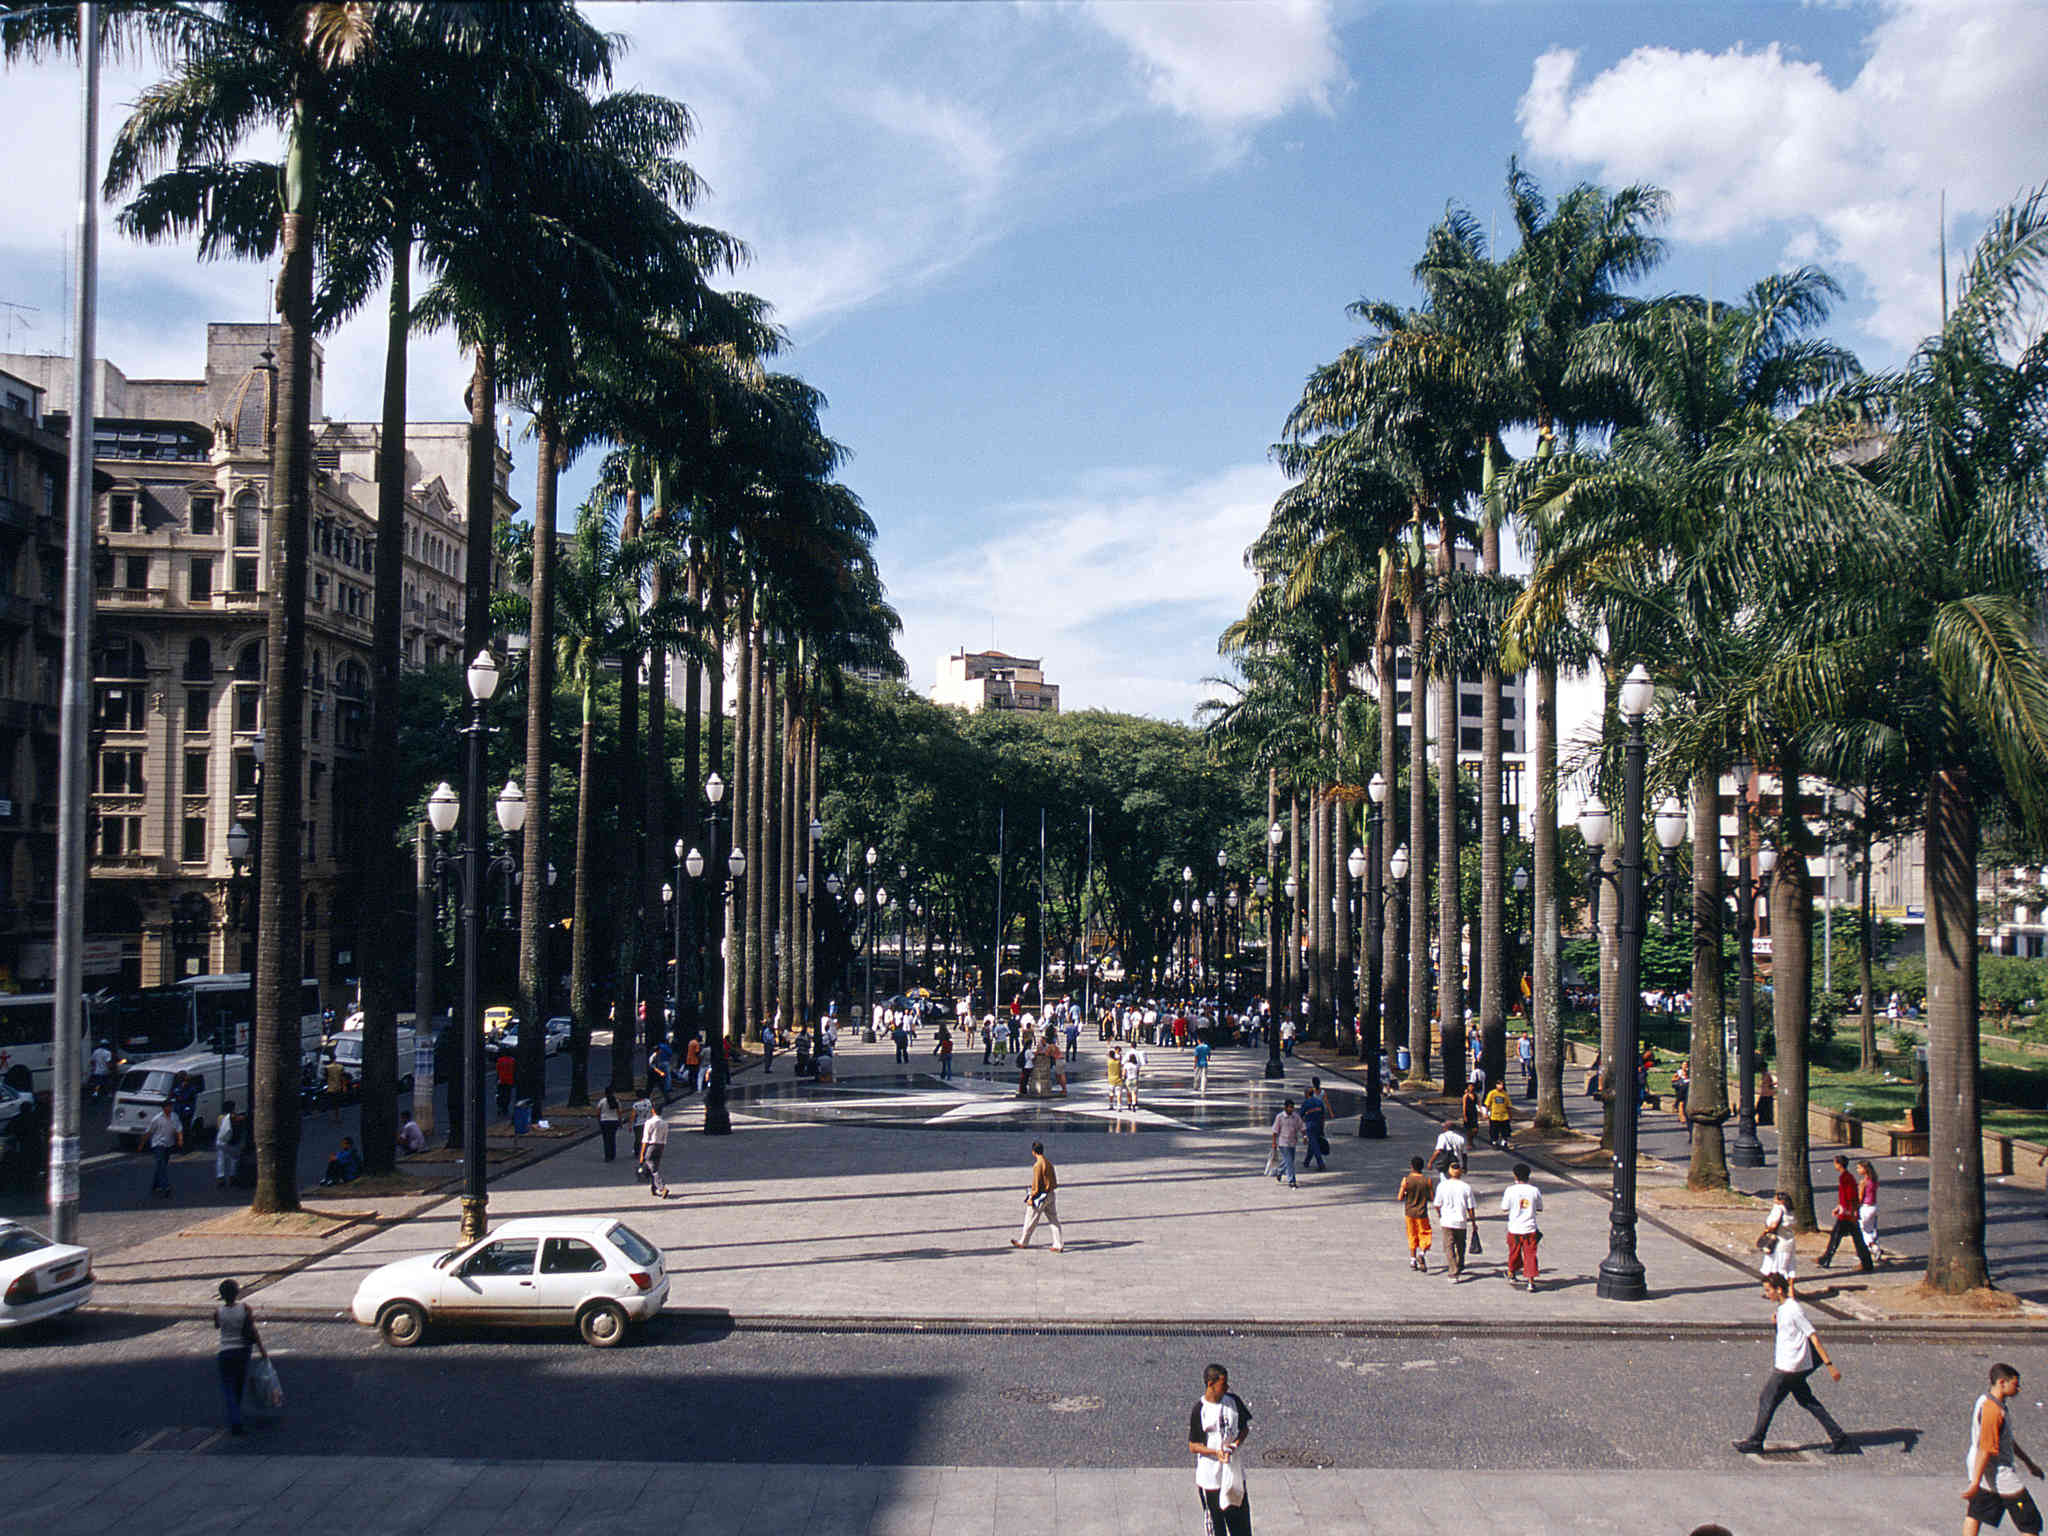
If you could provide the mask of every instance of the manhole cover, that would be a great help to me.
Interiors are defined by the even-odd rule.
[[[1318,1469],[1332,1464],[1318,1453],[1302,1448],[1269,1445],[1258,1449],[1258,1459],[1267,1465],[1289,1468]]]
[[[1046,1394],[1041,1390],[1023,1386],[1012,1385],[1000,1389],[998,1395],[1001,1400],[1006,1402],[1036,1405],[1047,1401]]]
[[[1047,1406],[1049,1411],[1057,1413],[1077,1413],[1099,1411],[1104,1407],[1104,1401],[1101,1397],[1092,1395],[1075,1395],[1054,1398]]]

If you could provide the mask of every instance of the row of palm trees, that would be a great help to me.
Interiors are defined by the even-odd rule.
[[[1479,678],[1479,907],[1470,924],[1483,1064],[1499,1080],[1515,969],[1503,963],[1507,855],[1514,832],[1502,816],[1501,677],[1530,677],[1532,977],[1539,1127],[1563,1127],[1561,876],[1556,808],[1561,774],[1617,801],[1620,733],[1611,702],[1598,740],[1558,741],[1558,674],[1597,671],[1609,686],[1638,661],[1655,677],[1653,793],[1690,804],[1690,840],[1670,856],[1690,866],[1694,944],[1690,1182],[1725,1187],[1720,783],[1741,764],[1771,770],[1781,786],[1776,817],[1758,825],[1780,851],[1769,881],[1780,1114],[1779,1186],[1812,1224],[1805,1114],[1811,854],[1821,846],[1804,807],[1821,787],[1848,793],[1861,839],[1919,833],[1927,849],[1931,1135],[1929,1283],[1949,1291],[1985,1284],[1976,990],[1976,824],[1987,809],[2048,837],[2048,669],[2034,640],[2048,569],[2048,348],[2037,316],[2048,268],[2048,199],[2034,192],[1991,221],[1936,332],[1894,370],[1872,374],[1822,332],[1839,289],[1813,267],[1773,274],[1733,301],[1627,292],[1661,260],[1662,192],[1577,186],[1553,202],[1512,163],[1505,188],[1515,244],[1497,256],[1474,216],[1455,207],[1429,233],[1414,272],[1421,302],[1354,304],[1367,334],[1310,376],[1276,454],[1292,480],[1246,558],[1262,579],[1245,616],[1223,636],[1240,682],[1211,725],[1306,820],[1307,931],[1296,939],[1316,1029],[1328,1039],[1350,1024],[1350,975],[1383,976],[1388,1029],[1405,1021],[1415,1080],[1428,1080],[1433,1006],[1444,1090],[1463,1086],[1466,914],[1460,910],[1458,679]],[[1380,874],[1390,895],[1383,953],[1351,961],[1348,924],[1330,921],[1366,780],[1377,772],[1391,787]],[[1616,906],[1601,904],[1602,1038],[1612,1061]],[[1401,760],[1402,668],[1414,700],[1435,689],[1436,755],[1413,725]],[[1501,526],[1511,523],[1532,566],[1526,580],[1500,576]],[[1402,841],[1412,866],[1404,889],[1389,867]],[[1532,433],[1534,449],[1514,463],[1507,440]]]
[[[738,645],[742,680],[737,822],[755,842],[795,796],[770,790],[773,768],[815,740],[816,703],[843,661],[888,654],[894,626],[868,549],[873,530],[852,494],[829,478],[842,454],[817,428],[818,396],[768,366],[781,341],[760,300],[715,286],[745,255],[738,240],[686,217],[702,189],[682,155],[695,125],[681,103],[612,86],[623,40],[595,29],[569,0],[514,3],[118,0],[96,7],[104,47],[150,54],[164,68],[118,133],[105,186],[125,231],[149,240],[197,237],[200,253],[277,262],[277,431],[272,460],[262,842],[255,1045],[256,1210],[296,1207],[300,861],[313,337],[389,288],[380,460],[365,889],[403,889],[414,810],[395,767],[398,726],[407,346],[414,333],[451,328],[472,357],[464,654],[488,650],[504,625],[492,605],[497,404],[510,398],[531,416],[537,463],[528,595],[525,869],[547,867],[550,730],[557,656],[590,700],[588,666],[621,660],[634,698],[645,666],[648,729],[640,847],[660,848],[663,648],[674,646],[709,680],[709,763],[721,762],[721,647]],[[406,939],[395,903],[371,903],[364,940],[364,1150],[372,1173],[388,1165],[395,1139],[396,1029]],[[589,528],[614,512],[593,507],[558,565],[557,488],[563,466],[597,445],[616,450],[617,529]],[[0,47],[10,61],[78,51],[78,7],[14,8],[0,23]],[[542,1016],[546,881],[527,879],[520,899],[519,990],[525,1018]],[[657,952],[640,919],[660,887],[660,859],[636,854],[627,950],[610,974],[661,981]],[[543,1076],[541,1031],[527,1029],[520,1047],[521,1092],[536,1093]],[[594,880],[580,804],[575,910],[588,914]],[[756,956],[778,926],[750,904],[740,937]],[[577,1028],[588,1038],[593,964],[578,952]],[[264,133],[282,134],[281,162],[250,149]],[[631,1022],[613,1059],[631,1071]],[[697,716],[684,721],[694,783]],[[464,807],[479,837],[483,807]]]

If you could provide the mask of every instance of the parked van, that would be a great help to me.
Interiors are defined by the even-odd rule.
[[[223,1097],[233,1099],[239,1111],[247,1113],[252,1105],[247,1057],[241,1054],[198,1051],[152,1058],[124,1072],[118,1080],[109,1128],[118,1142],[131,1149],[138,1147],[148,1125],[169,1098],[176,1073],[186,1072],[196,1086],[195,1123],[184,1128],[188,1139],[199,1142],[210,1138],[221,1114]]]
[[[515,1016],[515,1010],[508,1006],[487,1007],[483,1013],[483,1037],[487,1040],[493,1039],[511,1025]]]
[[[360,1088],[363,1069],[364,1035],[360,1026],[345,1029],[334,1038],[333,1059],[341,1065],[352,1087]],[[409,1025],[399,1025],[396,1030],[397,1042],[396,1060],[400,1091],[411,1092],[414,1083],[415,1032]]]

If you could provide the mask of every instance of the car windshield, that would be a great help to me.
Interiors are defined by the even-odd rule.
[[[9,1260],[52,1246],[50,1240],[39,1233],[27,1227],[11,1224],[0,1224],[0,1261]]]
[[[622,1224],[615,1224],[606,1234],[608,1241],[635,1264],[650,1266],[659,1262],[661,1252],[636,1232]]]
[[[119,1087],[121,1093],[135,1095],[151,1095],[161,1097],[167,1095],[172,1077],[168,1072],[138,1069],[129,1071],[122,1077]]]

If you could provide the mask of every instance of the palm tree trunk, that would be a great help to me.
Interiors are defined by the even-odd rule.
[[[1432,863],[1431,808],[1427,748],[1429,692],[1424,656],[1428,618],[1423,602],[1423,578],[1419,563],[1410,563],[1407,576],[1407,607],[1410,631],[1409,847],[1410,863],[1409,885],[1411,908],[1408,926],[1408,1029],[1411,1060],[1408,1082],[1420,1088],[1430,1083],[1432,993],[1430,971],[1429,877]]]
[[[1692,905],[1693,939],[1692,1004],[1687,1108],[1691,1134],[1688,1186],[1695,1189],[1725,1189],[1729,1182],[1724,1133],[1728,1112],[1724,1042],[1724,1002],[1722,990],[1722,904],[1719,834],[1719,771],[1716,765],[1696,772],[1692,787]]]
[[[698,844],[695,809],[699,804],[703,779],[702,750],[702,668],[692,649],[684,651],[679,664],[684,668],[683,749],[683,783],[679,798],[683,809],[678,837],[687,849]],[[677,896],[681,912],[682,953],[678,956],[676,1038],[684,1043],[701,1028],[698,955],[700,910],[698,880],[689,878],[686,871]],[[700,565],[694,554],[686,568],[689,638],[695,645],[704,640],[703,599]]]
[[[1771,892],[1773,1026],[1777,1058],[1776,1116],[1778,1136],[1777,1191],[1786,1198],[1800,1231],[1816,1230],[1810,1168],[1808,1113],[1808,1037],[1811,1015],[1811,941],[1812,897],[1799,802],[1802,763],[1796,749],[1787,744],[1778,752],[1781,787],[1781,849],[1773,872]],[[1936,961],[1929,948],[1930,983]],[[1930,1157],[1930,1177],[1938,1160]]]
[[[1557,778],[1558,764],[1557,672],[1554,664],[1542,661],[1533,669],[1532,738],[1534,806],[1531,820],[1532,906],[1531,1003],[1537,1070],[1536,1128],[1550,1133],[1565,1130],[1561,973],[1561,911],[1558,897],[1559,861]]]
[[[301,891],[305,622],[311,486],[310,425],[313,254],[317,238],[313,178],[317,163],[306,102],[294,101],[282,226],[278,337],[271,461],[263,718],[267,758],[262,803],[252,1067],[257,1173],[252,1209],[262,1214],[299,1209],[298,1181],[302,895]]]
[[[804,843],[808,888],[804,909],[802,964],[803,987],[802,1000],[805,1023],[820,1017],[817,981],[818,942],[816,916],[819,904],[825,893],[820,883],[821,875],[817,841],[810,836],[809,823],[819,819],[819,793],[818,778],[822,717],[820,705],[814,695],[809,708],[805,747],[806,765],[805,769],[807,806]],[[947,952],[951,953],[949,930]]]
[[[1927,971],[1929,1139],[1929,1251],[1926,1281],[1930,1287],[1953,1294],[1989,1284],[1984,1248],[1985,1214],[1981,1125],[1977,934],[1977,818],[1967,769],[1953,765],[1937,770],[1928,781],[1924,818],[1928,920]]]
[[[792,660],[785,675],[782,698],[781,806],[780,835],[776,865],[778,881],[777,936],[777,1014],[783,1027],[779,1034],[791,1027],[799,1014],[795,964],[797,947],[796,898],[797,855],[800,844],[798,778],[797,770],[800,730],[795,709],[795,672]]]
[[[519,1096],[539,1105],[545,1092],[545,1041],[542,1026],[547,1015],[545,902],[550,785],[549,739],[552,725],[554,644],[553,573],[555,564],[557,491],[562,457],[560,427],[552,409],[544,404],[536,419],[537,469],[531,569],[525,770],[526,821],[524,826],[519,937],[518,985],[521,1025],[516,1064]]]
[[[1265,911],[1267,928],[1265,950],[1264,995],[1270,1006],[1274,1000],[1279,979],[1279,948],[1272,919],[1274,894],[1279,890],[1277,846],[1268,835],[1265,844],[1265,873],[1269,897]],[[1278,769],[1268,767],[1265,827],[1270,829],[1277,820],[1278,802]]]
[[[650,916],[662,914],[664,938],[650,945],[643,994],[648,1000],[648,1044],[670,1036],[671,1026],[664,1009],[671,984],[680,992],[680,963],[672,977],[669,965],[674,926],[667,917],[659,892],[665,876],[673,872],[672,841],[667,832],[666,812],[669,789],[669,767],[666,734],[667,652],[663,638],[650,633],[647,649],[646,708],[647,753],[643,768],[643,841],[648,851],[644,905]],[[648,606],[652,611],[667,602],[672,575],[667,560],[656,561],[650,573]],[[656,520],[666,525],[675,515],[672,509],[659,504],[654,508]]]
[[[571,971],[571,1064],[570,1107],[580,1107],[588,1101],[588,1064],[591,1017],[590,932],[590,896],[593,874],[593,831],[595,712],[593,679],[586,677],[581,690],[581,726],[579,738],[574,861],[572,876]]]
[[[1290,796],[1288,839],[1290,876],[1297,894],[1291,903],[1290,930],[1287,972],[1287,990],[1284,1015],[1276,1011],[1276,1024],[1279,1017],[1298,1018],[1301,998],[1303,994],[1302,957],[1304,946],[1304,926],[1309,903],[1304,873],[1301,842],[1302,817],[1298,792]]]
[[[1859,1070],[1867,1075],[1879,1071],[1876,1035],[1873,965],[1874,940],[1872,914],[1871,865],[1871,839],[1867,822],[1862,830],[1860,853],[1861,893],[1858,915],[1858,968],[1860,1011],[1859,1030],[1860,1059]]]
[[[1445,1096],[1461,1095],[1467,1078],[1468,1059],[1464,1019],[1463,936],[1460,895],[1460,862],[1457,811],[1459,726],[1457,675],[1449,670],[1437,683],[1439,699],[1438,749],[1438,1008]],[[1440,556],[1440,571],[1451,569],[1447,535]]]
[[[745,1035],[749,1041],[758,1039],[760,1024],[765,1015],[768,968],[767,895],[773,877],[765,843],[773,792],[769,768],[774,724],[771,696],[773,661],[767,647],[767,636],[757,617],[753,641],[753,726],[749,751],[749,777],[747,926],[748,942]]]
[[[1401,809],[1398,717],[1394,671],[1393,593],[1383,590],[1376,632],[1375,670],[1379,716],[1378,768],[1386,783],[1387,797],[1382,806],[1383,826],[1380,851],[1380,888],[1387,903],[1378,964],[1381,992],[1377,1018],[1380,1041],[1390,1050],[1399,1021],[1405,1021],[1407,992],[1402,957],[1405,953],[1405,882],[1394,881],[1391,868],[1394,849],[1400,841]]]
[[[1307,818],[1307,949],[1306,958],[1309,1006],[1306,1037],[1321,1041],[1329,1024],[1329,999],[1326,987],[1329,933],[1328,827],[1326,786],[1318,785],[1311,797]]]
[[[1490,665],[1481,672],[1481,756],[1479,774],[1480,844],[1480,903],[1477,950],[1480,968],[1477,1007],[1484,1069],[1489,1083],[1506,1082],[1505,890],[1501,677],[1498,668]],[[1494,499],[1495,445],[1490,436],[1485,446],[1484,471],[1488,509],[1481,536],[1482,568],[1487,575],[1498,575],[1500,566],[1500,532]]]
[[[613,783],[617,843],[612,862],[613,888],[624,892],[616,902],[611,1012],[613,1020],[610,1085],[614,1093],[630,1094],[634,1084],[639,1029],[637,980],[644,937],[645,846],[637,825],[640,803],[638,757],[641,744],[636,661],[630,646],[620,658],[617,754]],[[639,539],[642,525],[640,495],[629,481],[620,528],[621,543]]]
[[[752,591],[743,588],[735,634],[738,653],[735,686],[736,709],[734,747],[732,846],[746,851],[753,789],[748,777],[755,715],[753,677],[755,663]],[[743,881],[736,885],[726,918],[726,947],[725,970],[729,1027],[732,1039],[744,1039],[747,1025],[746,963],[752,937],[747,930]]]
[[[1357,960],[1353,905],[1354,883],[1350,878],[1347,860],[1350,842],[1348,801],[1334,797],[1330,808],[1332,885],[1338,896],[1334,927],[1332,995],[1335,1015],[1334,1043],[1355,1053],[1357,1044],[1358,1010],[1355,989]]]
[[[705,708],[706,745],[705,750],[706,776],[725,773],[724,725],[725,645],[728,617],[724,562],[715,550],[709,554],[709,583],[710,587]],[[702,974],[708,978],[715,973],[722,981],[715,994],[707,983],[705,990],[707,1044],[711,1031],[726,1036],[726,971],[720,963],[713,947],[721,942],[722,924],[727,916],[723,901],[706,901],[700,920],[705,959]],[[707,891],[718,892],[724,872],[707,865]],[[706,860],[716,860],[717,849],[705,847]]]
[[[377,451],[377,520],[371,667],[370,738],[359,855],[362,865],[361,888],[368,893],[402,890],[402,852],[398,840],[404,816],[404,786],[397,760],[405,533],[407,350],[410,328],[410,231],[399,227],[390,238],[391,270],[381,418]],[[363,1032],[361,1146],[367,1174],[391,1173],[395,1163],[398,1064],[396,1056],[398,1001],[404,982],[406,912],[395,900],[364,901],[358,919],[364,930],[362,981]]]

